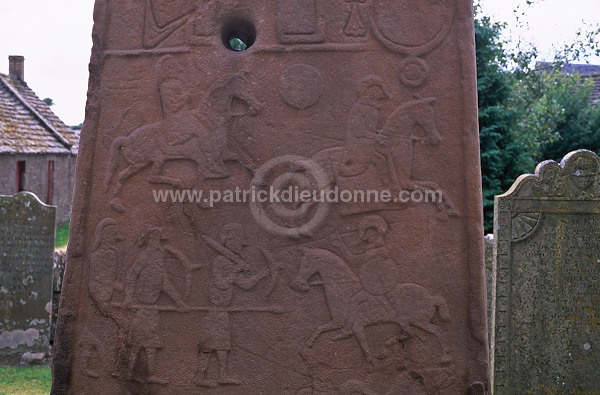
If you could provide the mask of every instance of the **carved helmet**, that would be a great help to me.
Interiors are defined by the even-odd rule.
[[[105,218],[97,225],[95,234],[94,251],[102,244],[104,240],[110,227],[115,227],[116,235],[116,240],[124,240],[124,238],[116,229],[117,224],[115,220],[111,218]]]
[[[241,244],[245,246],[248,245],[243,226],[238,223],[231,223],[224,226],[221,230],[219,237],[219,244],[225,245],[227,241],[237,237]]]
[[[359,235],[362,240],[365,236],[368,229],[374,229],[382,236],[388,233],[389,227],[388,225],[382,217],[375,215],[371,215],[373,216],[368,216],[364,218],[360,221],[359,228]]]
[[[360,98],[368,95],[371,88],[376,87],[380,88],[384,95],[384,98],[390,98],[391,96],[385,87],[385,85],[381,77],[373,75],[370,75],[360,80],[358,88]]]
[[[166,240],[167,238],[165,237],[163,232],[161,228],[153,227],[151,227],[144,231],[138,240],[138,246],[142,246],[146,244],[150,239],[152,235],[157,234],[160,240]]]

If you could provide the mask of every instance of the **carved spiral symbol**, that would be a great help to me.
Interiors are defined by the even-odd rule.
[[[251,184],[257,198],[250,205],[252,215],[260,226],[274,235],[294,238],[311,237],[316,229],[323,223],[329,212],[329,203],[321,199],[321,193],[326,193],[330,188],[330,179],[320,165],[311,159],[300,156],[289,155],[275,158],[267,162],[256,172]]]

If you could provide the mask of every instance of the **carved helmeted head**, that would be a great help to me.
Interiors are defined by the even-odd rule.
[[[183,83],[180,78],[184,73],[183,67],[177,59],[171,55],[166,55],[159,59],[156,66],[156,73],[158,81],[158,86],[163,116],[168,117],[179,113],[185,109],[188,101],[188,94]]]
[[[161,82],[159,86],[162,112],[165,118],[178,114],[185,110],[188,102],[188,95],[182,82],[178,79],[170,79]]]
[[[106,218],[99,223],[96,228],[94,250],[98,249],[102,244],[113,246],[120,241],[124,240],[124,236],[120,234],[117,228],[117,224],[115,220],[111,218]]]
[[[359,233],[360,239],[370,244],[373,244],[383,242],[383,238],[387,233],[389,229],[388,225],[382,217],[375,215],[371,216],[368,216],[362,219],[359,225]]]
[[[241,252],[244,247],[248,245],[248,243],[246,239],[244,230],[242,225],[238,223],[231,223],[224,226],[221,231],[219,237],[219,242],[228,249],[232,251],[237,253]]]
[[[594,159],[586,157],[581,157],[576,159],[573,163],[570,173],[571,179],[573,183],[576,187],[582,191],[586,191],[590,189],[594,184],[598,175],[599,170],[598,164]]]
[[[174,56],[170,55],[166,55],[159,59],[156,65],[156,74],[159,81],[163,81],[171,79],[178,79],[185,73],[181,64]]]
[[[359,98],[367,101],[371,103],[371,104],[375,104],[380,101],[390,99],[391,96],[386,89],[383,80],[378,76],[370,75],[362,79],[359,83]]]
[[[166,239],[161,228],[149,228],[141,235],[138,241],[138,246],[142,246],[146,245],[155,246],[160,244],[161,240],[166,240]]]

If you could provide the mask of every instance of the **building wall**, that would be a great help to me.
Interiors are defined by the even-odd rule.
[[[70,216],[74,179],[76,157],[69,155],[60,155],[44,154],[26,155],[2,154],[0,157],[0,195],[13,195],[17,193],[17,161],[25,161],[26,165],[24,189],[37,195],[42,202],[47,203],[48,181],[48,162],[54,160],[54,187],[52,205],[57,206],[57,223],[61,224],[69,220]]]

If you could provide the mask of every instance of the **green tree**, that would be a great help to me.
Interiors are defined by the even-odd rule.
[[[493,225],[493,196],[506,192],[520,175],[533,172],[536,164],[546,159],[559,159],[572,150],[584,148],[600,152],[600,106],[590,104],[589,99],[591,85],[582,80],[578,75],[569,75],[563,72],[563,66],[587,54],[599,52],[597,40],[600,29],[585,34],[580,32],[576,41],[557,52],[555,60],[541,68],[536,63],[538,55],[535,47],[521,44],[515,51],[509,51],[501,38],[504,24],[493,22],[487,17],[482,16],[475,19],[475,29],[477,52],[480,133],[484,215],[486,232],[491,232]]]
[[[513,91],[513,76],[507,71],[508,59],[504,45],[500,38],[503,25],[498,23],[494,23],[487,17],[475,19],[475,33],[478,79],[479,117],[484,213],[485,227],[488,232],[492,229],[493,221],[494,196],[502,193],[507,190],[515,179],[523,169],[518,165],[523,154],[515,133],[517,111],[510,107]]]
[[[592,88],[591,81],[583,79],[576,75],[562,78],[563,84],[558,84],[552,92],[551,99],[560,110],[560,116],[557,117],[554,132],[555,138],[542,144],[540,148],[540,157],[544,159],[551,159],[560,160],[569,152],[579,149],[588,149],[600,154],[600,105],[591,104],[589,99]]]

